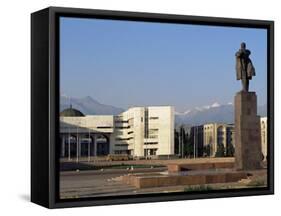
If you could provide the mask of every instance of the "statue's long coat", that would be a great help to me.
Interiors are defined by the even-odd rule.
[[[241,80],[242,78],[242,73],[241,56],[241,50],[239,50],[236,54],[236,76],[237,80]],[[252,79],[252,76],[255,76],[255,69],[250,58],[247,58],[246,63],[245,61],[246,65],[246,68],[245,66],[247,77],[248,80]],[[249,49],[245,51],[249,52],[248,54],[250,54],[250,53]]]

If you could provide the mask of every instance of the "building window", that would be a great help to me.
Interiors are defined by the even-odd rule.
[[[149,133],[148,120],[149,113],[148,108],[145,108],[144,117],[144,138],[148,138],[149,137]]]
[[[121,126],[119,127],[119,126],[114,128],[119,129],[129,129],[131,127],[129,126]]]
[[[151,149],[150,151],[150,155],[156,155],[156,153],[157,149]]]
[[[116,120],[115,123],[129,123],[129,121],[121,120]]]
[[[126,138],[116,137],[115,140],[118,141],[127,141],[133,139],[133,137]]]
[[[151,117],[148,119],[152,120],[156,120],[160,118],[158,117]]]
[[[129,154],[129,151],[127,150],[115,150],[114,153],[117,154]]]
[[[98,129],[112,129],[112,127],[110,126],[97,126]]]
[[[158,144],[158,142],[145,142],[144,145],[154,145]]]
[[[144,156],[149,156],[156,155],[157,149],[144,149]]]
[[[128,147],[128,144],[115,144],[115,146],[124,147]]]

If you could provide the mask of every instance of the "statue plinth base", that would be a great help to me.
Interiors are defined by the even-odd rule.
[[[262,155],[261,150],[261,139],[260,118],[257,114],[257,97],[255,92],[240,91],[236,93],[235,100],[235,161],[235,166],[237,170],[252,170],[261,168]]]

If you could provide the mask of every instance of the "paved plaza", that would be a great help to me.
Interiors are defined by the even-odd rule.
[[[141,194],[177,192],[187,191],[193,187],[182,185],[147,188],[137,188],[122,181],[122,177],[128,175],[159,175],[167,172],[167,164],[196,164],[220,162],[234,162],[234,158],[201,158],[199,159],[187,159],[165,160],[150,160],[128,161],[117,161],[109,162],[102,160],[97,160],[94,162],[81,162],[79,163],[81,167],[85,166],[89,168],[88,166],[101,167],[104,168],[92,170],[88,169],[83,170],[77,169],[69,171],[60,171],[60,194],[61,198],[80,198],[87,197],[110,196]],[[219,183],[204,186],[208,186],[208,190],[219,189],[240,188],[253,186],[257,187],[266,185],[266,169],[262,169],[260,170],[251,172],[248,178],[242,180],[237,182],[225,183]],[[120,168],[116,169],[112,168],[106,168],[107,166],[118,165],[118,164],[127,165],[132,168]],[[139,165],[150,165],[145,168],[133,168]],[[66,161],[60,163],[65,165]]]

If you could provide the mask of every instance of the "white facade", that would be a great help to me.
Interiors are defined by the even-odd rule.
[[[228,144],[232,144],[234,147],[234,125],[229,124],[215,123],[210,123],[208,124],[204,124],[203,126],[204,130],[203,135],[204,133],[203,144],[204,146],[209,145],[211,146],[211,155],[214,156],[217,151],[217,148],[219,144],[222,144],[226,150]]]
[[[174,108],[170,106],[154,106],[152,107],[133,107],[122,113],[117,116],[109,115],[98,115],[76,116],[71,117],[65,116],[60,116],[60,129],[62,157],[74,157],[87,156],[94,156],[110,154],[127,154],[138,157],[140,156],[163,155],[174,155]],[[70,141],[73,139],[73,143]]]
[[[209,147],[209,151],[208,155],[212,157],[215,157],[219,145],[223,145],[225,150],[226,151],[224,152],[229,154],[228,150],[229,151],[232,144],[233,148],[235,146],[234,133],[235,133],[233,124],[215,123],[209,123],[198,126],[195,126],[191,128],[191,135],[193,138],[192,140],[194,144],[196,153],[196,157],[204,155],[203,149],[207,147]]]
[[[117,116],[114,117],[115,126],[114,135],[115,138],[114,143],[114,153],[127,153],[134,156],[164,155],[170,155],[174,154],[174,111],[173,107],[167,106],[156,106],[154,107],[133,107]]]
[[[261,141],[262,153],[264,157],[264,160],[266,160],[267,156],[267,117],[262,117],[260,118],[261,130]]]

